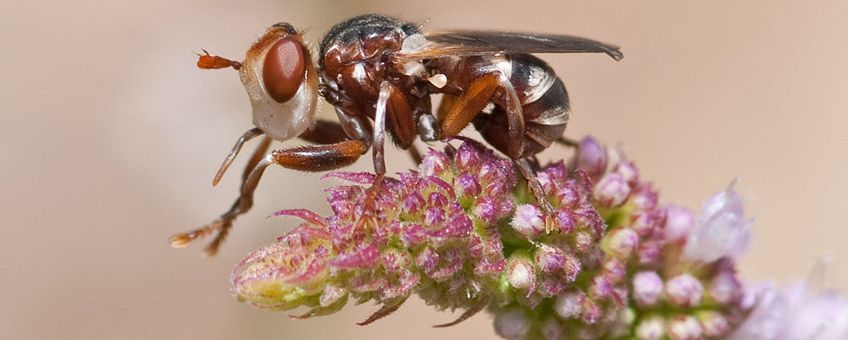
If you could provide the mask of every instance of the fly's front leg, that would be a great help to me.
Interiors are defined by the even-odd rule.
[[[337,169],[351,164],[357,160],[360,156],[367,152],[368,148],[364,142],[357,140],[349,140],[341,142],[325,145],[311,145],[272,151],[262,162],[269,164],[276,164],[290,169],[313,172],[319,172]]]
[[[237,141],[219,168],[213,180],[213,186],[217,185],[222,177],[234,160],[240,151],[244,143],[255,137],[263,134],[262,130],[258,128],[253,128],[244,133]]]
[[[252,193],[257,183],[249,183],[250,175],[254,172],[256,168],[263,160],[263,156],[270,147],[271,139],[265,136],[252,155],[246,166],[242,177],[241,194],[236,200],[228,211],[221,215],[220,218],[207,225],[189,232],[177,234],[170,238],[173,247],[184,247],[192,241],[212,234],[216,234],[215,238],[204,250],[208,256],[214,255],[227,235],[234,219],[239,215],[247,211],[252,205]],[[227,159],[219,172],[225,171],[240,148],[243,141],[250,131],[240,138],[230,155]],[[245,198],[244,191],[250,191],[250,198]]]
[[[316,144],[331,144],[350,139],[341,125],[338,123],[325,120],[317,120],[312,126],[300,135],[297,137],[308,142]]]
[[[366,143],[356,140],[350,140],[326,145],[311,145],[273,151],[260,158],[253,166],[242,185],[240,195],[231,208],[218,219],[211,224],[187,233],[179,234],[172,237],[172,244],[177,247],[185,246],[192,240],[217,232],[216,237],[204,251],[209,255],[214,255],[230,229],[233,221],[240,215],[248,211],[253,205],[254,193],[265,170],[270,164],[276,164],[286,168],[304,171],[318,172],[336,169],[351,164],[367,151]]]
[[[329,143],[324,145],[311,145],[272,151],[267,153],[272,139],[265,137],[248,162],[243,178],[239,196],[228,211],[221,215],[220,218],[207,225],[189,232],[174,235],[171,239],[172,245],[176,247],[184,247],[193,240],[215,234],[215,238],[205,249],[206,255],[214,255],[227,235],[235,219],[249,210],[253,205],[254,193],[265,170],[270,164],[276,164],[291,169],[316,172],[336,169],[351,164],[368,150],[367,144],[358,140],[338,140],[347,138],[339,124],[319,121],[312,129],[304,133],[301,138],[309,141]]]

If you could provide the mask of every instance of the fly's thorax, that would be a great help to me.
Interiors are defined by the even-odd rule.
[[[376,100],[380,84],[384,81],[396,82],[397,75],[404,76],[393,62],[391,56],[402,48],[405,40],[409,36],[419,34],[417,26],[388,17],[374,14],[369,14],[352,18],[336,25],[327,34],[322,41],[319,62],[322,80],[327,87],[342,98],[359,102],[366,102]]]

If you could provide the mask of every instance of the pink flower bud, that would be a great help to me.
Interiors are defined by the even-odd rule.
[[[740,300],[743,296],[744,291],[741,283],[738,277],[733,272],[727,271],[721,271],[711,279],[708,285],[708,293],[710,298],[715,301],[722,304],[729,304]]]
[[[613,171],[619,174],[625,182],[631,185],[635,185],[639,179],[639,172],[637,168],[634,163],[628,160],[621,160],[615,167]]]
[[[622,204],[627,198],[630,193],[630,187],[622,176],[617,173],[608,173],[600,179],[600,180],[594,188],[594,197],[603,207],[616,207]]]
[[[367,268],[373,266],[377,261],[380,255],[378,247],[373,244],[362,244],[357,247],[348,253],[340,254],[334,259],[329,262],[334,266],[340,268]]]
[[[564,271],[565,275],[564,280],[566,283],[570,283],[574,281],[579,273],[582,271],[582,263],[578,258],[571,254],[565,256],[564,263]]]
[[[511,222],[511,226],[517,231],[525,236],[532,237],[541,233],[544,229],[544,222],[541,210],[536,206],[529,204],[522,204],[517,207]]]
[[[581,231],[573,233],[573,238],[574,242],[573,245],[575,249],[579,252],[585,252],[589,251],[596,246],[595,239],[593,235],[589,232],[585,231]]]
[[[699,304],[702,298],[703,292],[703,286],[696,278],[688,274],[681,274],[667,281],[665,289],[666,295],[670,303],[683,307],[690,307]]]
[[[702,327],[704,335],[710,337],[720,337],[726,335],[730,329],[730,325],[726,318],[721,313],[713,311],[701,311],[703,312],[698,312],[696,316]]]
[[[572,291],[558,296],[555,301],[554,310],[559,317],[565,320],[576,318],[582,314],[583,308],[583,303],[586,298],[582,292],[576,291]]]
[[[638,254],[639,263],[643,265],[660,265],[661,257],[663,253],[662,243],[658,240],[654,238],[648,238],[639,243]]]
[[[459,147],[456,153],[455,160],[457,166],[465,169],[474,168],[479,166],[481,161],[480,156],[480,151],[473,147],[469,144],[464,144]]]
[[[649,183],[639,183],[631,192],[629,200],[633,205],[641,209],[646,210],[654,209],[658,204],[658,193],[654,187]]]
[[[615,288],[611,280],[603,275],[599,275],[594,277],[591,282],[589,291],[591,296],[595,299],[608,299],[613,297]]]
[[[611,256],[618,258],[624,258],[629,257],[639,243],[639,237],[633,229],[627,228],[616,228],[607,235],[604,240],[604,250]]]
[[[648,316],[640,321],[635,330],[635,333],[638,339],[643,340],[659,340],[664,338],[665,334],[666,324],[665,319],[660,316]]]
[[[426,203],[423,197],[418,193],[412,193],[404,197],[403,204],[403,212],[409,214],[417,214],[420,210]]]
[[[628,273],[625,263],[617,259],[613,258],[609,258],[604,261],[603,266],[603,275],[607,276],[612,282],[617,283],[621,283],[625,278]]]
[[[597,323],[602,317],[604,312],[596,301],[592,299],[584,299],[582,306],[582,312],[580,320],[585,323],[591,325]]]
[[[561,233],[568,233],[572,232],[575,228],[577,223],[575,219],[570,212],[561,210],[556,213],[555,218],[556,221]]]
[[[676,340],[692,340],[701,339],[703,336],[703,330],[700,324],[696,318],[690,315],[680,315],[671,319],[668,323],[668,334],[671,339]]]
[[[689,209],[675,205],[668,205],[665,210],[666,214],[665,233],[665,239],[672,242],[686,239],[695,225],[695,218],[693,214]]]
[[[647,306],[652,306],[658,302],[664,288],[662,279],[655,271],[643,271],[635,274],[633,278],[633,298],[642,305]]]
[[[595,178],[599,177],[605,171],[607,164],[607,155],[606,148],[594,138],[590,136],[585,136],[580,142],[576,162],[576,168],[585,171],[590,177]]]
[[[543,245],[535,252],[535,260],[542,272],[548,273],[562,271],[565,265],[565,256],[567,255],[557,248],[545,245]]]
[[[481,187],[477,179],[475,178],[476,174],[466,173],[462,173],[457,177],[456,182],[457,188],[460,195],[474,197],[481,193]]]
[[[497,200],[485,197],[478,200],[477,205],[473,208],[473,212],[475,216],[487,222],[494,222],[500,213],[500,209]]]
[[[514,289],[533,291],[536,286],[536,275],[534,266],[530,260],[520,255],[512,255],[507,262],[507,280]]]
[[[442,173],[446,169],[447,165],[450,161],[446,154],[432,150],[423,158],[419,168],[420,173],[424,176],[431,176],[436,175]]]
[[[651,236],[659,228],[662,217],[660,214],[654,213],[654,211],[649,209],[644,209],[648,211],[648,212],[636,214],[633,218],[631,223],[630,228],[634,229],[641,237],[647,237]]]

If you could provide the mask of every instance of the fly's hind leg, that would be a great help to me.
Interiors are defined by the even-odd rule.
[[[442,122],[442,130],[448,133],[457,133],[465,126],[458,126],[452,122],[462,122],[467,125],[472,117],[470,108],[479,110],[489,101],[494,102],[499,110],[503,113],[502,119],[496,119],[482,116],[475,125],[488,142],[511,158],[521,174],[526,180],[538,203],[548,217],[552,217],[555,211],[546,196],[528,156],[524,154],[525,148],[526,131],[523,107],[512,84],[504,77],[494,74],[487,77],[478,78],[468,89],[480,88],[479,94],[476,100],[472,98],[464,98],[474,93],[469,91],[460,96],[457,100],[452,100],[447,108],[440,108],[440,111],[446,113]],[[478,97],[487,92],[490,98],[485,99]],[[478,106],[471,107],[472,103]]]
[[[441,130],[445,136],[456,135],[478,115],[488,102],[494,102],[505,114],[503,124],[490,125],[495,123],[486,119],[481,120],[482,125],[476,126],[481,133],[488,142],[514,160],[516,166],[527,181],[537,200],[546,214],[551,217],[555,211],[545,196],[541,185],[532,166],[524,154],[525,131],[523,108],[515,90],[511,83],[503,75],[496,73],[491,73],[472,82],[466,91],[459,96],[444,102],[439,109],[439,117],[441,121]]]
[[[528,159],[522,158],[523,159],[513,160],[516,167],[527,182],[538,203],[544,212],[549,216],[553,216],[555,211],[550,202],[545,195],[544,190],[533,167]]]
[[[565,146],[573,148],[579,148],[579,146],[580,142],[576,140],[563,136],[561,136],[555,140],[558,143]]]
[[[420,165],[423,160],[423,156],[416,146],[415,145],[411,145],[408,149],[408,153],[410,157],[413,161],[416,166]]]

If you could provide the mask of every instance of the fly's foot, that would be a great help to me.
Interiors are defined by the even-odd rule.
[[[222,218],[212,222],[212,223],[188,232],[176,234],[171,237],[170,240],[172,247],[179,248],[184,248],[190,243],[198,239],[206,237],[214,234],[216,236],[204,250],[205,255],[212,256],[216,254],[220,246],[228,234],[229,230],[232,226],[232,219]]]

